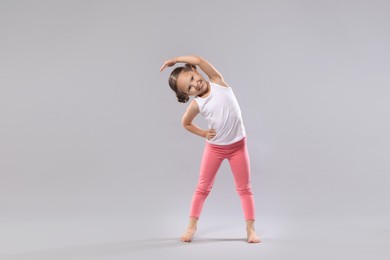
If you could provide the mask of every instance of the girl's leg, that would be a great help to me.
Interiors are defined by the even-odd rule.
[[[196,218],[198,219],[200,215],[205,201],[211,190],[214,183],[216,174],[224,158],[216,152],[210,145],[206,144],[202,159],[198,181],[192,200],[190,212],[190,217]]]
[[[250,183],[250,165],[249,156],[246,145],[243,145],[241,148],[234,152],[232,156],[228,159],[233,173],[237,192],[240,197],[241,202],[246,222],[247,238],[249,243],[259,243],[260,241],[259,237],[256,235],[255,230],[254,224],[255,218],[255,210],[254,199]]]
[[[190,212],[190,218],[188,227],[185,233],[181,236],[181,241],[186,242],[191,242],[194,234],[197,228],[197,222],[201,213],[203,206],[205,200],[210,192],[214,182],[216,174],[223,160],[223,158],[213,151],[211,147],[206,144],[201,164],[199,177],[197,186],[193,196]]]
[[[245,144],[242,147],[238,149],[228,158],[231,169],[233,173],[236,189],[237,192],[240,197],[242,206],[244,212],[245,220],[255,220],[255,209],[253,193],[252,193],[250,181],[250,166],[249,155]]]

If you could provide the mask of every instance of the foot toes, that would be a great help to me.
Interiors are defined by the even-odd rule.
[[[257,238],[252,238],[254,239],[249,239],[248,242],[251,243],[260,243],[261,241],[261,240]]]

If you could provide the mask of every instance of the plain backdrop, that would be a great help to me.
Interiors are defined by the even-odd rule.
[[[184,228],[197,178],[204,140],[186,131],[181,125],[181,117],[187,105],[178,103],[167,82],[171,68],[159,73],[163,61],[176,56],[194,54],[204,57],[218,69],[233,89],[240,104],[247,132],[252,171],[252,182],[258,218],[281,219],[319,217],[326,218],[365,219],[374,224],[389,217],[390,149],[390,2],[384,0],[270,1],[137,1],[0,1],[0,221],[35,221],[62,218],[120,217],[127,220],[133,236],[144,234],[141,227],[147,224],[169,230],[174,224]],[[224,162],[218,174],[214,188],[204,207],[202,222],[212,225],[216,219],[233,218],[229,225],[243,225],[243,216],[228,164]],[[205,128],[205,123],[200,116],[195,122]]]

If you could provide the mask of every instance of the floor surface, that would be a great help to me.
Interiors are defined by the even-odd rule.
[[[74,260],[105,259],[115,260],[124,259],[191,259],[239,259],[249,258],[274,259],[366,259],[386,260],[390,259],[390,225],[385,217],[344,217],[264,217],[256,221],[257,230],[262,239],[262,244],[248,244],[245,240],[245,226],[234,218],[216,219],[209,219],[199,223],[198,231],[192,243],[181,243],[178,238],[186,225],[185,220],[177,220],[170,218],[160,219],[160,223],[152,219],[147,220],[142,219],[119,217],[46,218],[1,219],[0,246],[0,260],[43,260],[70,259]]]

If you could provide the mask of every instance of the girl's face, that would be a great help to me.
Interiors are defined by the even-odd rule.
[[[201,96],[208,92],[209,88],[209,84],[208,83],[202,76],[202,75],[197,72],[197,70],[193,70],[191,71],[185,71],[179,74],[179,75],[177,79],[177,86],[180,91],[190,96]]]

